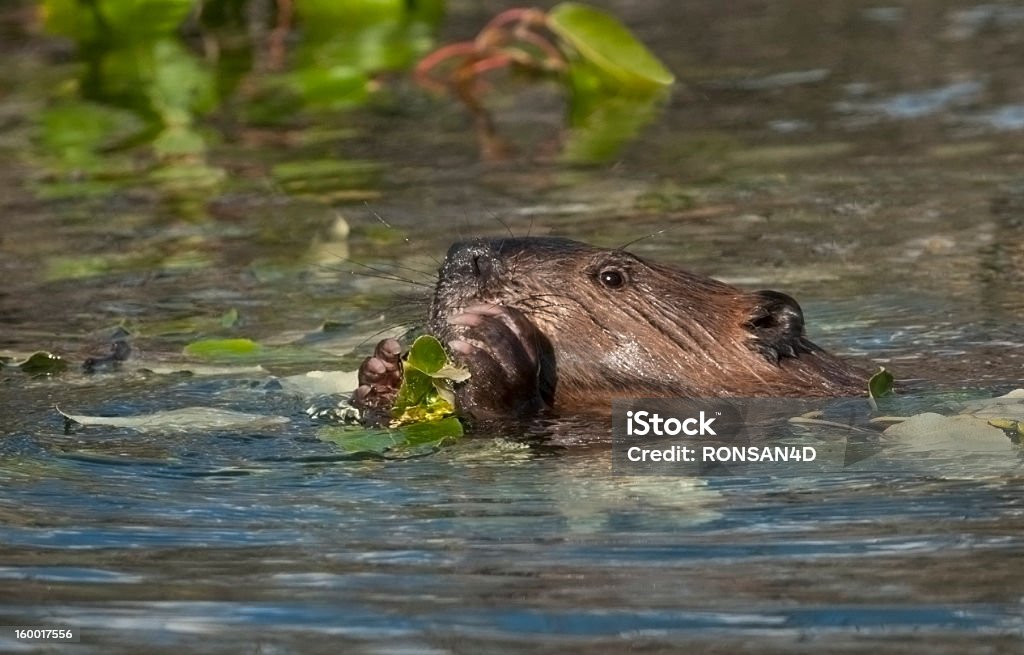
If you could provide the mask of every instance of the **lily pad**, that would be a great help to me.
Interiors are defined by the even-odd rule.
[[[965,452],[1018,452],[1021,444],[1021,426],[1024,421],[1024,390],[1018,389],[1003,396],[968,402],[960,407],[960,413],[952,416],[946,416],[931,412],[922,413],[901,419],[888,417],[899,422],[887,428],[884,433],[888,437],[896,439],[902,444],[918,447],[942,448]]]
[[[884,431],[884,435],[900,445],[917,450],[941,450],[964,453],[1011,453],[1016,450],[1013,442],[1004,431],[986,421],[967,415],[944,416],[936,413],[927,412],[912,416],[902,422],[889,427]]]
[[[415,423],[391,429],[376,429],[354,428],[350,426],[327,426],[316,433],[321,440],[332,442],[348,454],[372,454],[388,459],[401,459],[429,454],[463,435],[462,423],[454,416],[435,421]]]
[[[649,92],[652,88],[666,87],[674,83],[675,77],[629,30],[610,14],[579,3],[565,2],[554,7],[548,14],[547,26],[557,35],[573,46],[580,56],[622,87]]]
[[[17,365],[24,373],[34,376],[40,376],[55,375],[60,373],[67,369],[68,365],[67,361],[57,355],[47,352],[40,351],[33,354],[24,361]]]

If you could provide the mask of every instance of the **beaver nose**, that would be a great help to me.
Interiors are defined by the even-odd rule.
[[[499,274],[501,262],[499,253],[495,250],[490,242],[481,241],[458,242],[451,246],[447,255],[447,267],[451,272],[485,281]]]
[[[488,278],[493,272],[494,267],[492,257],[487,253],[475,254],[472,259],[474,272],[477,277]]]

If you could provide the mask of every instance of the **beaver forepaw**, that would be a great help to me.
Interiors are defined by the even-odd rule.
[[[541,338],[539,331],[519,310],[506,306],[480,304],[468,307],[448,321],[454,329],[455,338],[448,344],[458,360],[469,368],[472,376],[470,381],[457,390],[461,411],[481,418],[496,415],[507,415],[510,408],[517,408],[523,412],[535,411],[544,405],[540,392]]]
[[[390,410],[402,381],[401,344],[395,338],[388,338],[379,342],[375,348],[374,355],[365,359],[358,370],[358,387],[353,394],[351,402],[356,407],[362,410]]]

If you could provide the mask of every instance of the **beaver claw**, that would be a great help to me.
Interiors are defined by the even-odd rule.
[[[468,367],[472,376],[469,382],[456,390],[461,412],[480,418],[507,415],[510,407],[524,413],[535,411],[544,406],[541,375],[545,341],[535,326],[517,309],[506,306],[479,304],[468,307],[447,321],[454,337],[448,344],[456,359]]]
[[[352,405],[364,411],[389,411],[394,403],[395,398],[402,381],[401,344],[394,337],[379,341],[375,348],[374,354],[363,361],[358,370],[358,379],[359,385],[353,394],[351,401]]]

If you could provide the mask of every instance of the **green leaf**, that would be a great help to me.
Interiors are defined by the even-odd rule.
[[[448,355],[441,343],[434,336],[424,335],[415,340],[407,356],[405,363],[406,368],[420,371],[428,375],[434,374],[450,364]]]
[[[548,27],[557,35],[573,46],[581,58],[593,65],[607,78],[615,81],[616,85],[630,89],[649,91],[653,88],[666,87],[674,83],[675,77],[666,67],[615,18],[607,13],[575,2],[565,2],[554,7],[548,14]]]
[[[263,352],[263,346],[251,340],[242,338],[232,339],[209,339],[197,341],[189,344],[184,348],[184,354],[194,357],[207,360],[220,359],[238,359],[251,358]]]
[[[65,37],[81,42],[94,40],[97,36],[99,20],[96,5],[90,6],[78,0],[42,0],[41,11],[45,31],[53,35]]]
[[[871,398],[879,398],[888,395],[892,393],[894,382],[894,376],[883,367],[880,367],[880,370],[871,377],[868,382],[868,393]]]
[[[395,418],[393,425],[400,425],[435,421],[451,416],[455,413],[455,400],[452,385],[457,382],[463,382],[469,378],[469,373],[466,369],[453,365],[440,342],[434,336],[422,335],[415,340],[405,360],[402,384],[397,394],[392,414]]]
[[[313,109],[334,110],[363,105],[382,87],[376,79],[380,72],[406,70],[433,46],[435,28],[440,22],[444,12],[444,0],[303,0],[296,4],[296,19],[301,28],[303,37],[290,52],[291,71],[285,75],[305,104]]]
[[[419,446],[427,444],[435,444],[440,445],[442,441],[463,436],[464,432],[461,421],[454,416],[435,421],[407,425],[400,428],[407,436],[406,446]]]
[[[21,370],[25,373],[34,376],[45,376],[58,374],[66,370],[68,366],[67,361],[57,355],[47,352],[40,351],[35,353],[30,356],[23,362],[18,365]]]
[[[44,27],[49,33],[70,38],[80,43],[102,40],[108,43],[145,42],[161,36],[172,36],[193,8],[194,0],[92,0],[87,2],[82,0],[43,0]]]
[[[398,431],[386,430],[368,430],[356,427],[346,426],[327,426],[317,431],[317,437],[321,440],[333,443],[347,453],[371,453],[381,455],[403,442],[404,438]]]
[[[461,422],[456,417],[449,417],[435,421],[414,423],[391,429],[368,429],[349,426],[326,426],[317,432],[318,439],[334,443],[348,454],[373,454],[390,459],[400,459],[428,454],[464,435]]]
[[[192,127],[196,114],[204,113],[215,107],[217,100],[212,72],[204,68],[198,59],[177,42],[167,39],[155,42],[152,46],[150,63],[151,68],[145,81],[145,92],[152,108],[159,116],[166,129],[154,140],[154,149],[160,158],[202,155],[207,145],[202,135]]]
[[[291,76],[300,95],[311,105],[329,109],[341,109],[364,104],[368,98],[371,79],[369,74],[355,66],[341,64],[332,66],[302,68]]]
[[[144,122],[133,112],[119,108],[87,102],[71,101],[43,110],[39,116],[39,141],[58,169],[65,171],[103,172],[109,174],[119,167],[124,168],[124,164],[111,157],[110,149],[142,132],[145,126]]]

